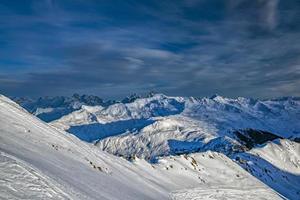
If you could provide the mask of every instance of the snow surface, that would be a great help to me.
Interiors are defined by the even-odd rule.
[[[236,199],[234,200],[255,199],[263,199],[268,200],[277,199],[278,197],[277,195],[271,192],[270,192],[264,188],[259,187],[245,188],[238,188],[229,186],[225,186],[221,187],[219,186],[217,187],[212,187],[204,189],[196,188],[197,189],[180,190],[172,193],[171,195],[171,199],[176,200],[183,200],[181,199],[188,200],[229,200]],[[265,194],[263,198],[261,194]]]
[[[0,96],[0,199],[18,199],[22,198],[35,199],[165,199],[198,199],[202,196],[213,199],[220,199],[220,193],[224,194],[226,198],[244,195],[244,199],[253,199],[253,195],[258,199],[280,199],[276,192],[252,176],[235,162],[223,154],[209,151],[187,155],[175,156],[168,156],[158,159],[155,164],[136,158],[131,162],[99,150],[95,145],[86,143],[67,133],[45,123],[33,116],[4,96]],[[294,153],[295,159],[299,159],[298,144],[294,144],[290,147]],[[289,199],[299,199],[296,191],[293,189]],[[299,176],[295,173],[292,181],[300,183]],[[291,173],[297,171],[299,167],[289,169]],[[255,190],[260,192],[253,194]],[[283,166],[281,162],[277,165]],[[282,148],[284,153],[286,148]]]

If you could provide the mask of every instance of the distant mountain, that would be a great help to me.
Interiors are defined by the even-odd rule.
[[[134,93],[134,94],[130,95],[126,97],[120,101],[114,100],[104,100],[98,96],[92,95],[84,95],[74,94],[70,97],[65,96],[45,97],[41,97],[36,99],[32,98],[20,97],[12,97],[12,99],[24,108],[29,112],[46,122],[50,122],[70,113],[77,110],[81,109],[82,106],[99,106],[106,107],[116,103],[130,103],[138,99],[143,97],[142,95],[138,95]],[[146,94],[146,97],[151,97],[155,93],[151,92],[148,94]]]
[[[152,160],[160,156],[172,155],[210,150],[221,152],[229,155],[236,152],[240,152],[275,139],[282,138],[288,138],[296,141],[300,136],[300,98],[285,98],[269,100],[257,100],[245,98],[230,99],[216,95],[210,98],[201,98],[169,97],[161,94],[157,94],[150,97],[144,98],[137,98],[133,101],[129,103],[118,103],[105,107],[95,107],[85,106],[78,110],[50,123],[57,127],[67,131],[88,142],[93,142],[101,149],[113,154],[130,158],[136,156]]]
[[[82,105],[95,106],[108,106],[115,103],[115,101],[105,101],[97,96],[89,95],[83,95],[75,94],[70,97],[59,96],[55,97],[41,97],[37,99],[24,98],[20,98],[16,97],[12,99],[15,101],[28,111],[38,117],[44,121],[49,122],[60,118],[61,117],[81,108]]]

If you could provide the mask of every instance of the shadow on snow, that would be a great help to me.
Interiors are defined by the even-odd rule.
[[[132,119],[130,120],[125,120],[108,123],[103,124],[99,123],[84,125],[78,126],[74,126],[70,127],[67,131],[82,140],[88,142],[92,142],[94,141],[103,139],[107,137],[114,136],[128,132],[133,132],[138,131],[154,122],[154,120],[142,119]]]

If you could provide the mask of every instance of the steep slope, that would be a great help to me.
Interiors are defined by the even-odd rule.
[[[251,140],[247,141],[241,139],[244,133],[247,139],[247,130],[252,130],[257,133],[262,133],[258,142],[271,140],[277,138],[300,138],[300,98],[286,98],[264,101],[242,98],[232,99],[216,96],[209,98],[195,99],[197,98],[168,97],[164,95],[158,94],[148,98],[140,98],[130,103],[120,103],[112,105],[106,108],[99,108],[85,107],[51,123],[58,128],[65,130],[88,142],[96,142],[96,145],[101,149],[111,153],[129,158],[136,156],[152,160],[158,156],[171,155],[209,150],[219,151],[228,154],[238,151],[244,151],[244,149],[256,145],[255,140]],[[253,142],[250,146],[249,141]]]
[[[0,147],[1,151],[8,155],[14,160],[19,160],[33,172],[45,178],[46,182],[48,179],[57,187],[68,193],[72,198],[85,199],[89,197],[93,199],[120,199],[125,196],[131,199],[144,199],[166,198],[166,193],[154,186],[148,185],[147,181],[137,180],[135,173],[130,170],[125,170],[130,163],[114,158],[113,156],[103,153],[71,136],[57,130],[45,124],[39,120],[26,113],[14,103],[4,97],[1,97],[0,110],[0,123],[1,143]],[[22,166],[23,164],[18,164],[18,166]],[[4,187],[6,186],[4,181]]]
[[[238,154],[234,156],[238,163],[247,171],[277,191],[282,194],[289,199],[300,199],[300,145],[295,142],[287,140],[279,139],[273,142],[269,142],[266,144],[259,147],[254,148],[247,152]]]
[[[0,193],[0,197],[6,199],[10,198],[15,199],[26,197],[30,199],[148,199],[165,199],[172,198],[177,199],[188,190],[198,191],[213,191],[212,194],[217,193],[217,188],[226,188],[229,184],[232,190],[232,194],[236,195],[243,191],[258,189],[263,192],[257,199],[266,199],[264,195],[268,195],[267,199],[277,199],[278,197],[273,191],[252,177],[238,165],[222,154],[211,152],[200,153],[188,156],[180,156],[158,159],[157,164],[151,164],[143,160],[136,159],[133,163],[98,150],[93,146],[79,140],[73,136],[48,125],[28,113],[6,97],[0,96]]]

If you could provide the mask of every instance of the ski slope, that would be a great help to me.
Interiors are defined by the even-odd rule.
[[[183,200],[181,199],[188,200],[229,200],[236,199],[234,200],[255,199],[263,199],[267,200],[278,199],[278,196],[272,192],[263,187],[256,187],[238,188],[227,186],[217,186],[219,187],[202,188],[198,188],[185,190],[181,190],[173,192],[170,196],[172,200]],[[264,194],[264,197],[262,197],[262,194]]]
[[[274,199],[280,199],[276,192],[252,176],[236,163],[223,154],[209,151],[195,154],[176,156],[170,156],[159,158],[155,164],[146,161],[142,159],[134,158],[132,162],[126,160],[101,151],[96,147],[45,123],[33,116],[4,96],[0,96],[0,197],[4,199],[18,199],[27,197],[29,199],[155,199],[167,199],[176,198],[184,193],[188,193],[192,199],[195,192],[205,191],[217,196],[219,192],[217,188],[224,191],[224,185],[234,188],[232,195],[242,191],[247,194],[248,188],[251,193],[251,188],[260,188],[261,193],[256,199],[265,199],[266,194]],[[248,194],[249,200],[252,195]]]
[[[49,178],[43,176],[42,174],[16,158],[10,155],[5,154],[1,151],[0,158],[0,174],[1,178],[0,191],[0,199],[62,199],[70,199],[70,196],[65,193],[59,188],[54,184],[53,184]]]

